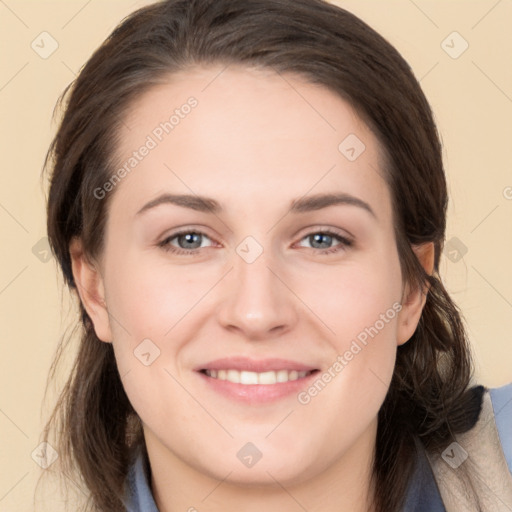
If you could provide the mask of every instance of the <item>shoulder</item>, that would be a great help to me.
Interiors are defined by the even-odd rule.
[[[473,395],[478,398],[480,411],[473,427],[447,441],[443,450],[436,450],[427,454],[442,501],[444,509],[449,512],[464,510],[475,510],[475,503],[483,512],[512,510],[512,384],[500,388],[488,389],[482,386],[475,386]],[[462,464],[464,469],[460,471],[458,469]]]
[[[489,392],[491,400],[495,422],[499,438],[509,470],[512,474],[512,383],[498,388],[489,389]]]

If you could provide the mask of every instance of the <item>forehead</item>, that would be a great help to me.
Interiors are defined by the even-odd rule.
[[[372,135],[351,106],[337,94],[322,85],[309,82],[302,76],[276,72],[266,68],[223,67],[211,65],[210,67],[195,67],[169,75],[167,79],[152,87],[133,101],[127,111],[123,128],[125,139],[129,140],[133,127],[147,132],[157,127],[154,123],[169,121],[174,116],[171,139],[178,137],[191,122],[181,123],[186,117],[201,118],[200,126],[194,125],[198,137],[206,132],[217,142],[221,134],[242,135],[239,128],[245,128],[246,133],[250,132],[252,141],[266,140],[269,132],[284,139],[297,138],[316,139],[335,134],[339,138],[349,130],[355,130],[360,137],[368,139]],[[191,109],[185,107],[192,97],[198,105]]]
[[[234,67],[211,66],[193,68],[170,75],[166,81],[149,89],[131,104],[120,131],[116,157],[118,167],[126,164],[136,151],[144,146],[150,147],[118,187],[116,194],[122,189],[136,201],[142,196],[149,200],[166,186],[178,191],[218,197],[220,202],[234,197],[255,199],[258,193],[281,200],[284,193],[295,199],[311,191],[317,193],[333,189],[374,198],[385,189],[381,168],[380,148],[376,137],[357,115],[353,108],[337,94],[322,86],[310,83],[296,75],[278,73],[271,70]]]

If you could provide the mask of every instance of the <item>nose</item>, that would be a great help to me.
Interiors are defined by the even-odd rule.
[[[218,311],[218,320],[226,330],[236,331],[246,339],[255,341],[268,339],[274,336],[281,335],[293,328],[298,318],[298,300],[295,296],[289,283],[286,282],[286,272],[270,260],[265,251],[251,264],[246,261],[235,252],[233,259],[233,269],[226,277],[224,281],[223,299]]]

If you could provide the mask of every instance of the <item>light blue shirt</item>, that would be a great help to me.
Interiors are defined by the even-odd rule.
[[[423,452],[420,452],[414,473],[410,483],[405,502],[403,512],[446,512],[441,497],[431,469],[427,459]],[[159,512],[154,501],[148,479],[148,474],[146,468],[147,461],[144,453],[140,450],[130,469],[126,481],[127,512]],[[512,383],[506,386],[490,390],[495,420],[500,440],[510,472],[512,473]]]

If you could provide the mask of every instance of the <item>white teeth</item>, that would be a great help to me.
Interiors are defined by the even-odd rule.
[[[226,373],[226,380],[228,380],[231,382],[236,383],[240,383],[240,377],[241,379],[240,372],[239,372],[235,370],[228,370]]]
[[[240,378],[239,382],[242,384],[258,384],[258,373],[246,371],[241,371],[243,372],[239,372]]]
[[[258,377],[258,383],[261,384],[275,384],[277,379],[276,372],[274,371],[268,371],[266,372],[260,373]]]
[[[238,383],[246,385],[250,385],[261,384],[265,385],[293,381],[305,377],[311,373],[310,371],[303,371],[299,372],[294,370],[288,371],[289,370],[269,371],[260,373],[248,371],[240,371],[233,369],[223,370],[205,370],[207,376],[221,380],[226,380],[233,383]]]
[[[278,382],[287,382],[288,380],[288,371],[286,370],[281,370],[277,372],[276,371],[277,381]]]

